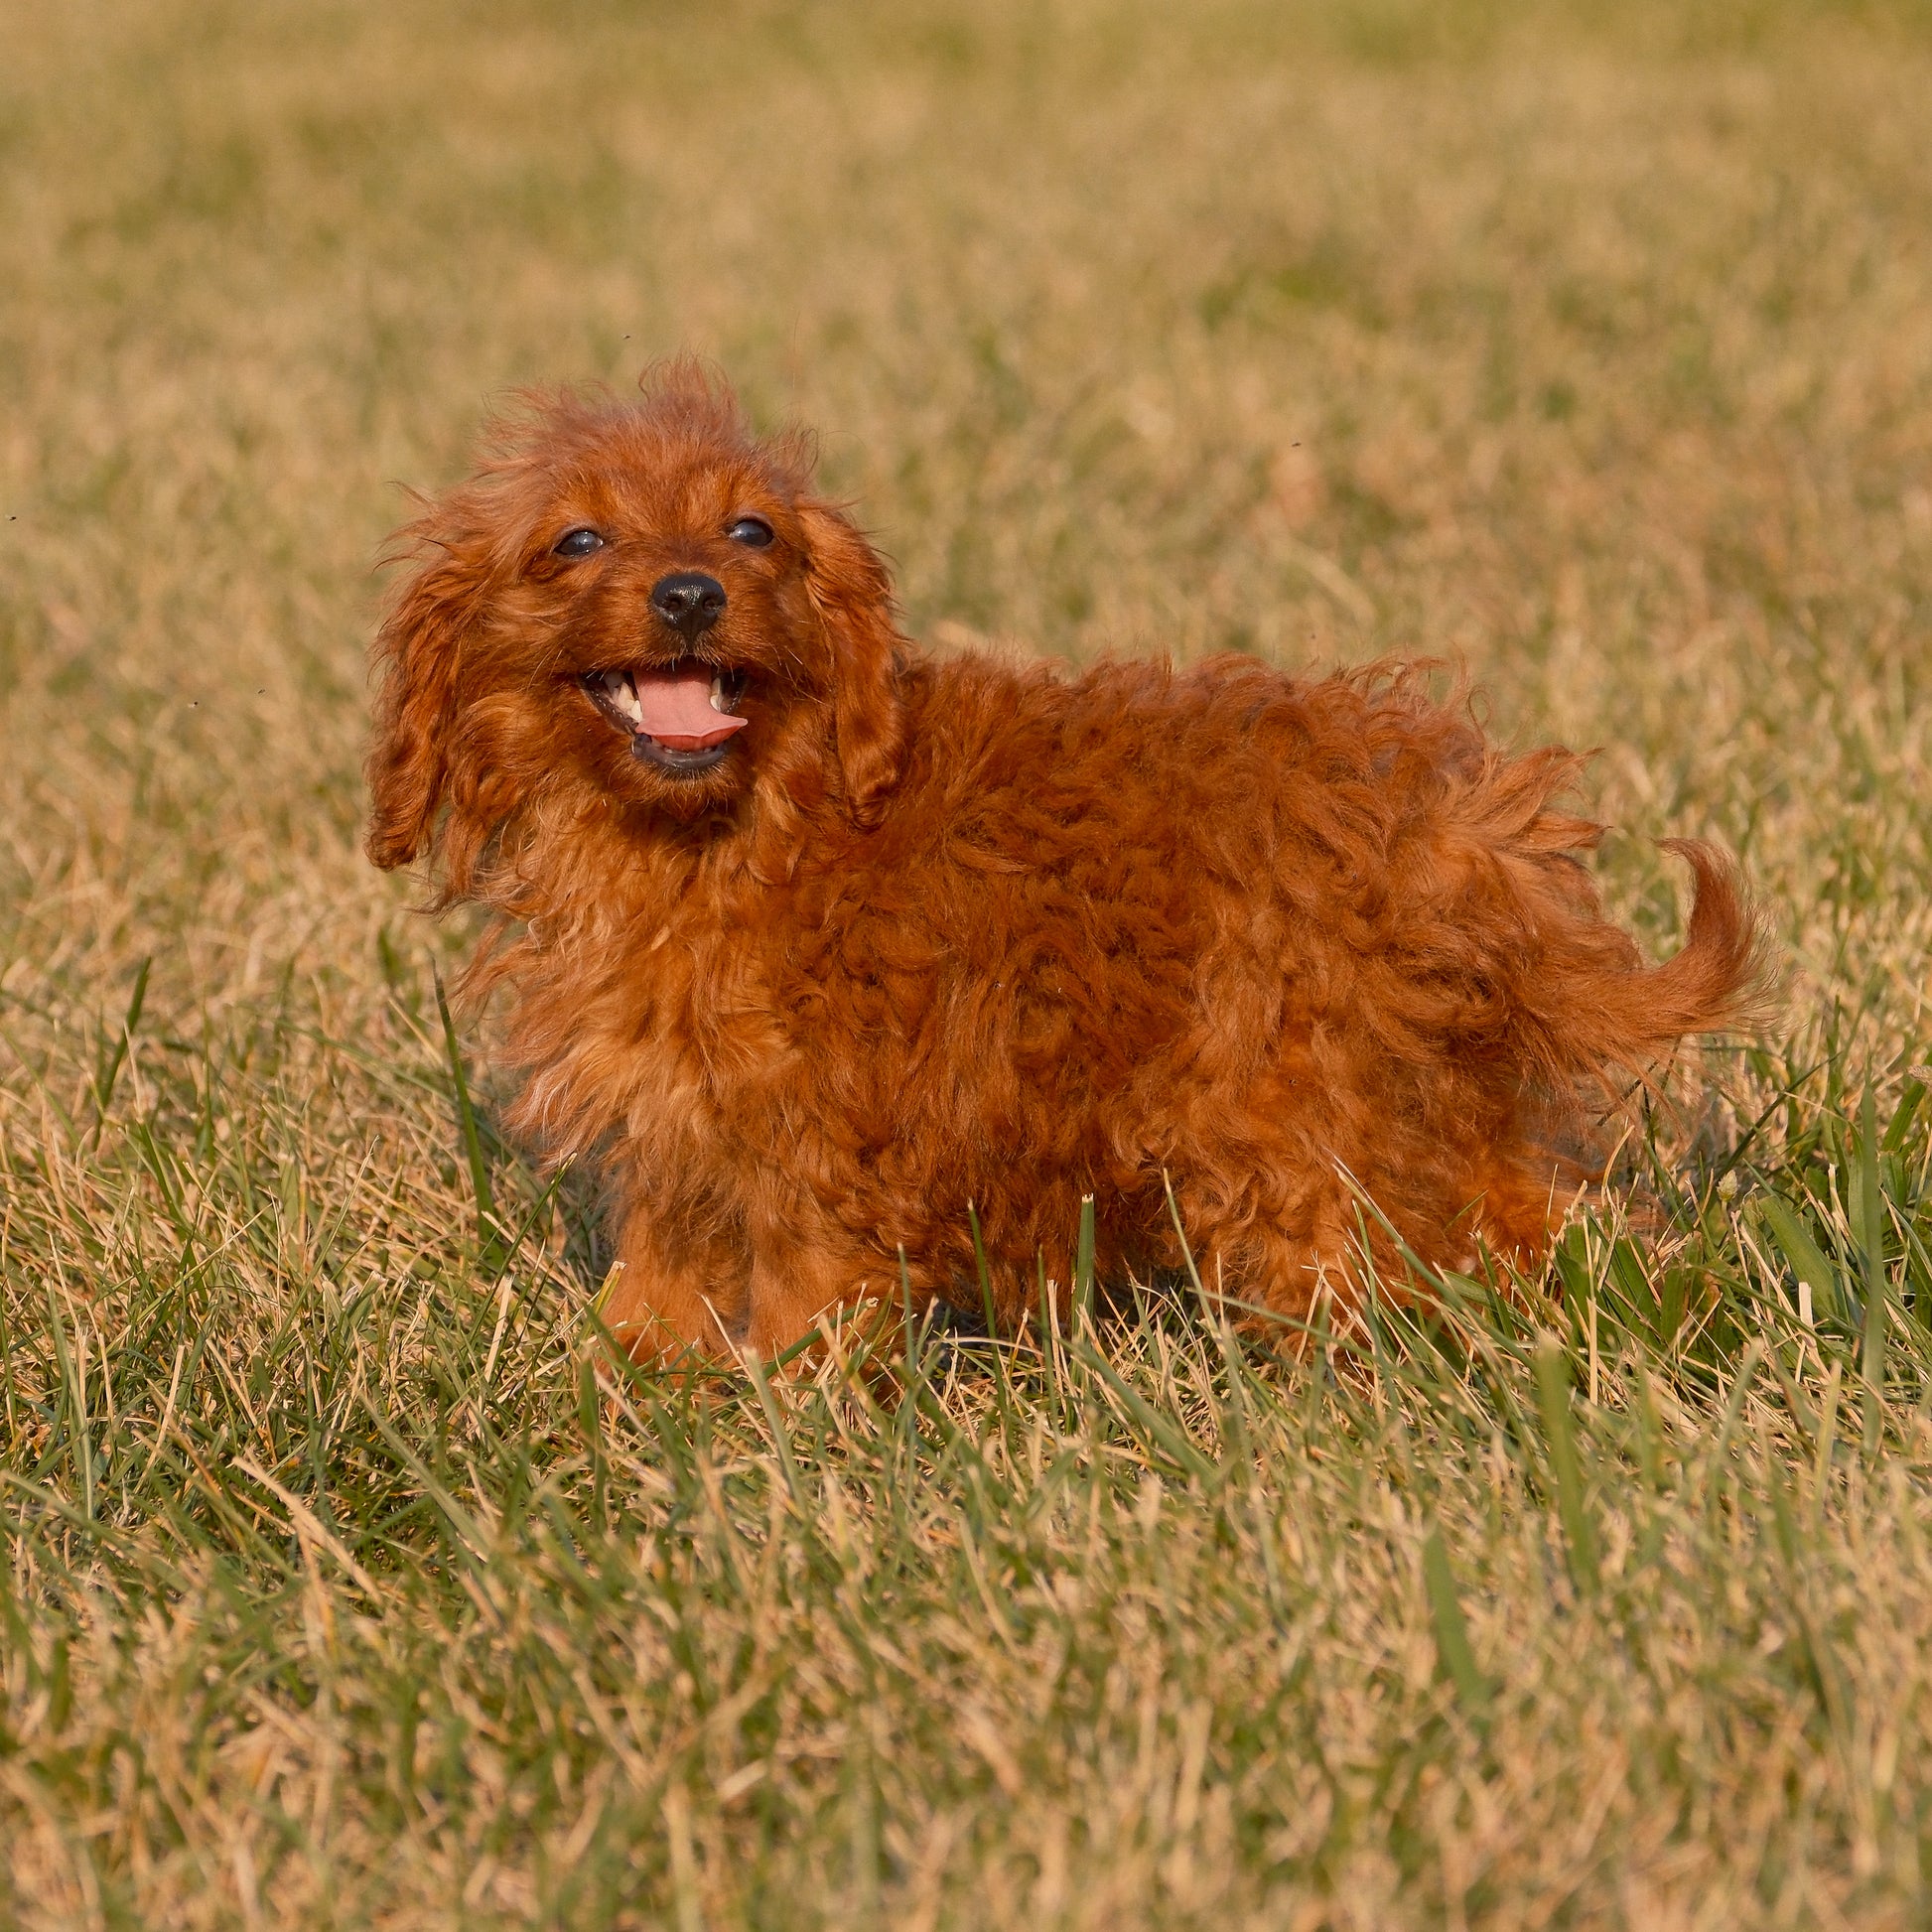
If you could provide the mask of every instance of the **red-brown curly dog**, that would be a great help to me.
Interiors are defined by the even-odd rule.
[[[1574,857],[1600,828],[1550,808],[1581,764],[1562,749],[1507,757],[1401,671],[1299,680],[1242,657],[1061,669],[924,652],[897,632],[887,567],[841,510],[813,493],[804,440],[758,441],[723,388],[686,366],[649,378],[642,403],[547,396],[499,432],[480,470],[404,532],[419,563],[383,622],[368,853],[384,869],[430,855],[445,904],[480,899],[504,920],[476,978],[514,988],[506,1046],[527,1077],[510,1122],[552,1156],[593,1154],[613,1179],[621,1269],[605,1313],[641,1358],[785,1348],[840,1305],[898,1297],[901,1247],[916,1296],[980,1301],[967,1208],[974,1202],[1002,1321],[1036,1302],[1040,1263],[1063,1284],[1082,1194],[1096,1196],[1103,1272],[1178,1261],[1166,1186],[1210,1287],[1288,1316],[1305,1315],[1324,1281],[1345,1291],[1373,1204],[1424,1262],[1467,1264],[1481,1243],[1526,1263],[1545,1252],[1579,1172],[1563,1153],[1615,1092],[1682,1037],[1734,1019],[1758,975],[1758,933],[1730,873],[1706,847],[1678,841],[1699,889],[1686,948],[1647,970]]]

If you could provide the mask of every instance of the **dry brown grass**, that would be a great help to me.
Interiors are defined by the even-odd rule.
[[[1709,1925],[1920,1922],[1932,1809],[1928,1390],[1926,1142],[1908,1066],[1926,1058],[1932,502],[1932,30],[1915,8],[1538,9],[1108,4],[802,8],[79,5],[10,17],[0,106],[0,1919],[29,1924]],[[1717,1069],[1724,1096],[1658,1147],[1686,1174],[1785,1091],[1724,1193],[1687,1181],[1666,1241],[1581,1228],[1571,1249],[1575,1414],[1536,1380],[1536,1336],[1472,1306],[1449,1361],[1394,1333],[1378,1371],[1306,1378],[1225,1355],[1211,1327],[1148,1308],[1046,1364],[955,1345],[897,1417],[825,1391],[597,1397],[592,1217],[484,1140],[512,1258],[482,1239],[425,954],[447,949],[355,852],[371,559],[411,485],[454,477],[483,401],[516,382],[606,376],[680,347],[715,355],[765,420],[799,416],[897,563],[913,628],[1000,633],[1052,652],[1242,645],[1299,664],[1417,649],[1466,659],[1504,736],[1593,744],[1611,897],[1660,947],[1676,928],[1661,833],[1718,834],[1743,853],[1795,962],[1789,1039]]]

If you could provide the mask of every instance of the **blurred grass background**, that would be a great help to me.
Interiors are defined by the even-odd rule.
[[[79,5],[9,13],[0,85],[0,1915],[26,1925],[1636,1925],[1919,1923],[1932,1815],[1925,1086],[1932,564],[1932,17],[1924,5],[1056,4]],[[601,1257],[582,1190],[551,1194],[484,1132],[499,1229],[482,1228],[428,958],[459,955],[355,850],[374,554],[415,487],[452,481],[487,400],[519,382],[633,375],[679,348],[715,356],[762,421],[818,425],[825,471],[895,558],[915,634],[1008,636],[1044,651],[1251,649],[1299,667],[1415,650],[1467,661],[1500,737],[1591,744],[1610,898],[1661,949],[1678,929],[1663,833],[1716,834],[1744,856],[1794,965],[1788,1027],[1652,1139],[1672,1229],[1577,1228],[1546,1338],[1481,1301],[1321,1375],[1242,1359],[1202,1323],[1149,1303],[1043,1353],[940,1344],[893,1416],[834,1386],[685,1396],[616,1382],[583,1318]]]

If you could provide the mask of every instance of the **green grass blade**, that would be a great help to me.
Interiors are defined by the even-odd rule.
[[[1884,1257],[1885,1204],[1880,1182],[1874,1088],[1867,1082],[1861,1103],[1860,1134],[1861,1225],[1854,1231],[1862,1249],[1864,1305],[1862,1357],[1863,1449],[1867,1457],[1877,1449],[1882,1426],[1881,1402],[1885,1371],[1886,1284]]]
[[[96,1137],[104,1125],[115,1087],[128,1054],[143,1012],[153,959],[149,954],[139,964],[122,1024],[109,1053],[97,1072],[94,1087]]]
[[[1887,1155],[1896,1155],[1906,1147],[1910,1128],[1926,1096],[1928,1084],[1919,1077],[1919,1071],[1908,1070],[1908,1085],[1883,1137],[1881,1151]]]
[[[979,1219],[974,1201],[968,1200],[967,1210],[978,1285],[988,1339],[996,1338],[999,1331],[992,1282]]]
[[[432,975],[443,1031],[459,1125],[478,1213],[479,1241],[487,1252],[493,1248],[497,1235],[497,1222],[492,1187],[477,1115],[472,1100],[456,1029],[439,970],[432,964]]]
[[[1072,1332],[1078,1334],[1082,1315],[1090,1319],[1093,1311],[1095,1284],[1096,1230],[1094,1196],[1086,1195],[1081,1198],[1072,1285],[1073,1298]]]
[[[79,1366],[78,1339],[70,1346],[55,1284],[51,1279],[45,1287],[51,1337],[54,1342],[61,1383],[61,1398],[68,1422],[69,1458],[82,1495],[82,1517],[90,1522],[94,1517],[94,1454],[85,1384]]]
[[[1594,1528],[1587,1511],[1572,1409],[1568,1358],[1558,1343],[1548,1338],[1535,1350],[1534,1369],[1539,1405],[1557,1486],[1559,1511],[1567,1542],[1572,1575],[1581,1593],[1593,1594],[1599,1584],[1597,1543]]]
[[[1765,1192],[1753,1202],[1756,1213],[1765,1224],[1773,1242],[1803,1287],[1808,1290],[1813,1313],[1835,1314],[1843,1302],[1839,1272],[1813,1238],[1796,1208],[1775,1192]]]
[[[1423,1575],[1440,1663],[1466,1714],[1477,1721],[1487,1720],[1491,1706],[1492,1688],[1478,1666],[1468,1636],[1465,1618],[1440,1526],[1432,1525],[1422,1548]]]

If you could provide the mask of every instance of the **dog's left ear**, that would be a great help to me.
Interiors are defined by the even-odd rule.
[[[884,561],[844,514],[829,505],[811,502],[800,509],[807,551],[804,585],[829,646],[837,761],[848,808],[862,827],[876,823],[885,796],[899,776],[903,747],[902,709],[896,684],[896,655],[902,640],[895,624],[891,579]]]

